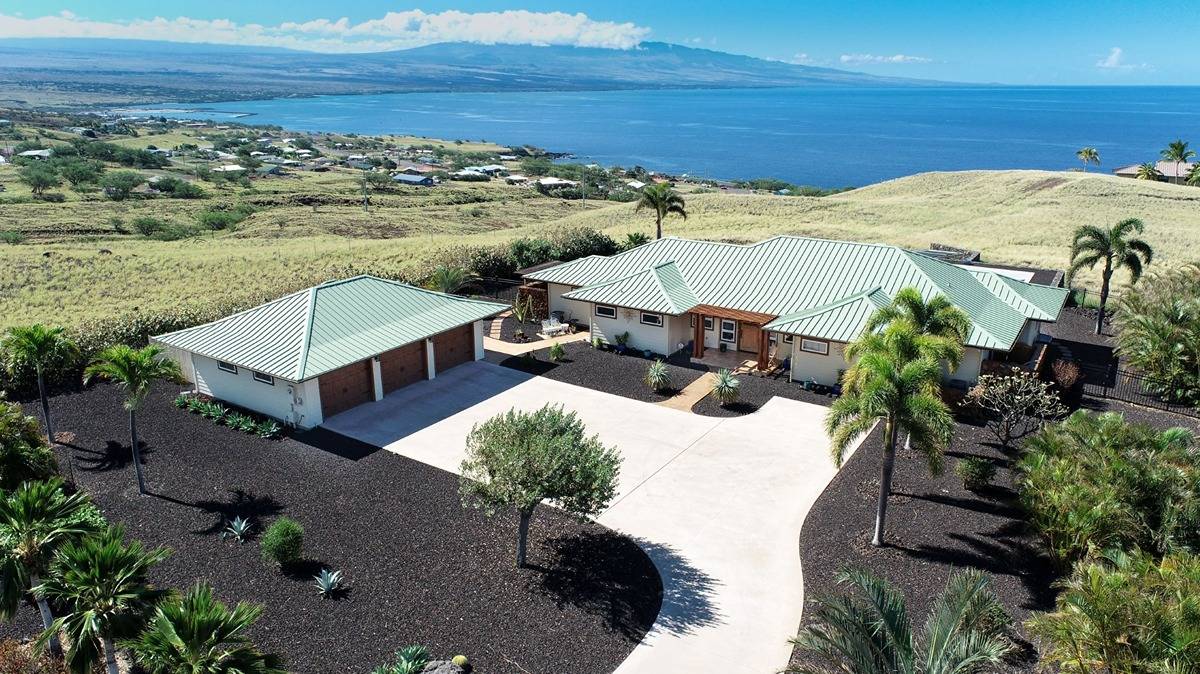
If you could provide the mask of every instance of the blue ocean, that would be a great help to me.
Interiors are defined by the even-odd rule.
[[[775,177],[798,183],[825,187],[858,186],[923,171],[1028,168],[1059,170],[1079,166],[1074,152],[1084,145],[1098,148],[1103,169],[1155,160],[1166,143],[1180,137],[1200,147],[1200,87],[964,87],[960,88],[832,88],[503,93],[425,93],[281,99],[208,104],[165,115],[281,125],[294,130],[406,134],[451,139],[487,140],[505,144],[530,144],[575,155],[579,161],[626,166],[637,165],[677,174],[733,179]]]

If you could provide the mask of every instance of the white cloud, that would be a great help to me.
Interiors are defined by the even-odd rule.
[[[814,62],[807,53],[795,53],[790,60],[791,63],[796,64],[810,64]]]
[[[840,56],[840,62],[844,64],[899,64],[932,63],[934,59],[924,57],[901,54],[889,55],[860,54],[844,54]]]
[[[194,19],[187,17],[142,19],[114,22],[89,20],[67,12],[33,18],[0,13],[0,37],[78,37],[135,39],[282,47],[327,52],[359,52],[401,49],[441,42],[470,42],[488,44],[564,45],[621,49],[631,49],[650,35],[650,29],[627,22],[596,21],[581,13],[513,11],[470,13],[452,10],[438,13],[411,10],[399,12],[389,12],[380,18],[353,23],[347,18],[286,22],[272,26],[251,23],[241,24],[225,19]]]
[[[1097,61],[1095,65],[1099,69],[1114,71],[1151,70],[1154,68],[1147,63],[1135,64],[1125,63],[1123,50],[1119,47],[1113,47],[1107,56]]]

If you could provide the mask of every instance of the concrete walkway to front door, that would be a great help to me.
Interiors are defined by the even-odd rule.
[[[553,402],[576,412],[590,431],[621,451],[623,462],[617,498],[597,521],[634,539],[651,557],[664,581],[664,601],[655,625],[616,672],[620,674],[660,674],[670,672],[729,674],[774,674],[786,666],[804,605],[798,539],[805,514],[836,472],[828,455],[828,441],[822,429],[824,407],[775,397],[753,414],[735,418],[706,417],[526,374],[484,362],[472,362],[329,419],[325,428],[450,471],[456,471],[463,457],[465,439],[473,425],[512,408],[531,410]]]

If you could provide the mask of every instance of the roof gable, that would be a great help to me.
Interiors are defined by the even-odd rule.
[[[671,260],[611,281],[564,293],[563,298],[607,304],[658,313],[677,314],[684,313],[700,303],[675,263]]]

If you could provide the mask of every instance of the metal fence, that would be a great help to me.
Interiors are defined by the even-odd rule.
[[[1081,373],[1084,379],[1084,394],[1096,397],[1116,400],[1196,418],[1200,418],[1200,412],[1195,407],[1181,403],[1173,402],[1153,392],[1155,383],[1152,378],[1142,373],[1119,369],[1115,365],[1107,368],[1100,366],[1086,366],[1081,365]]]

